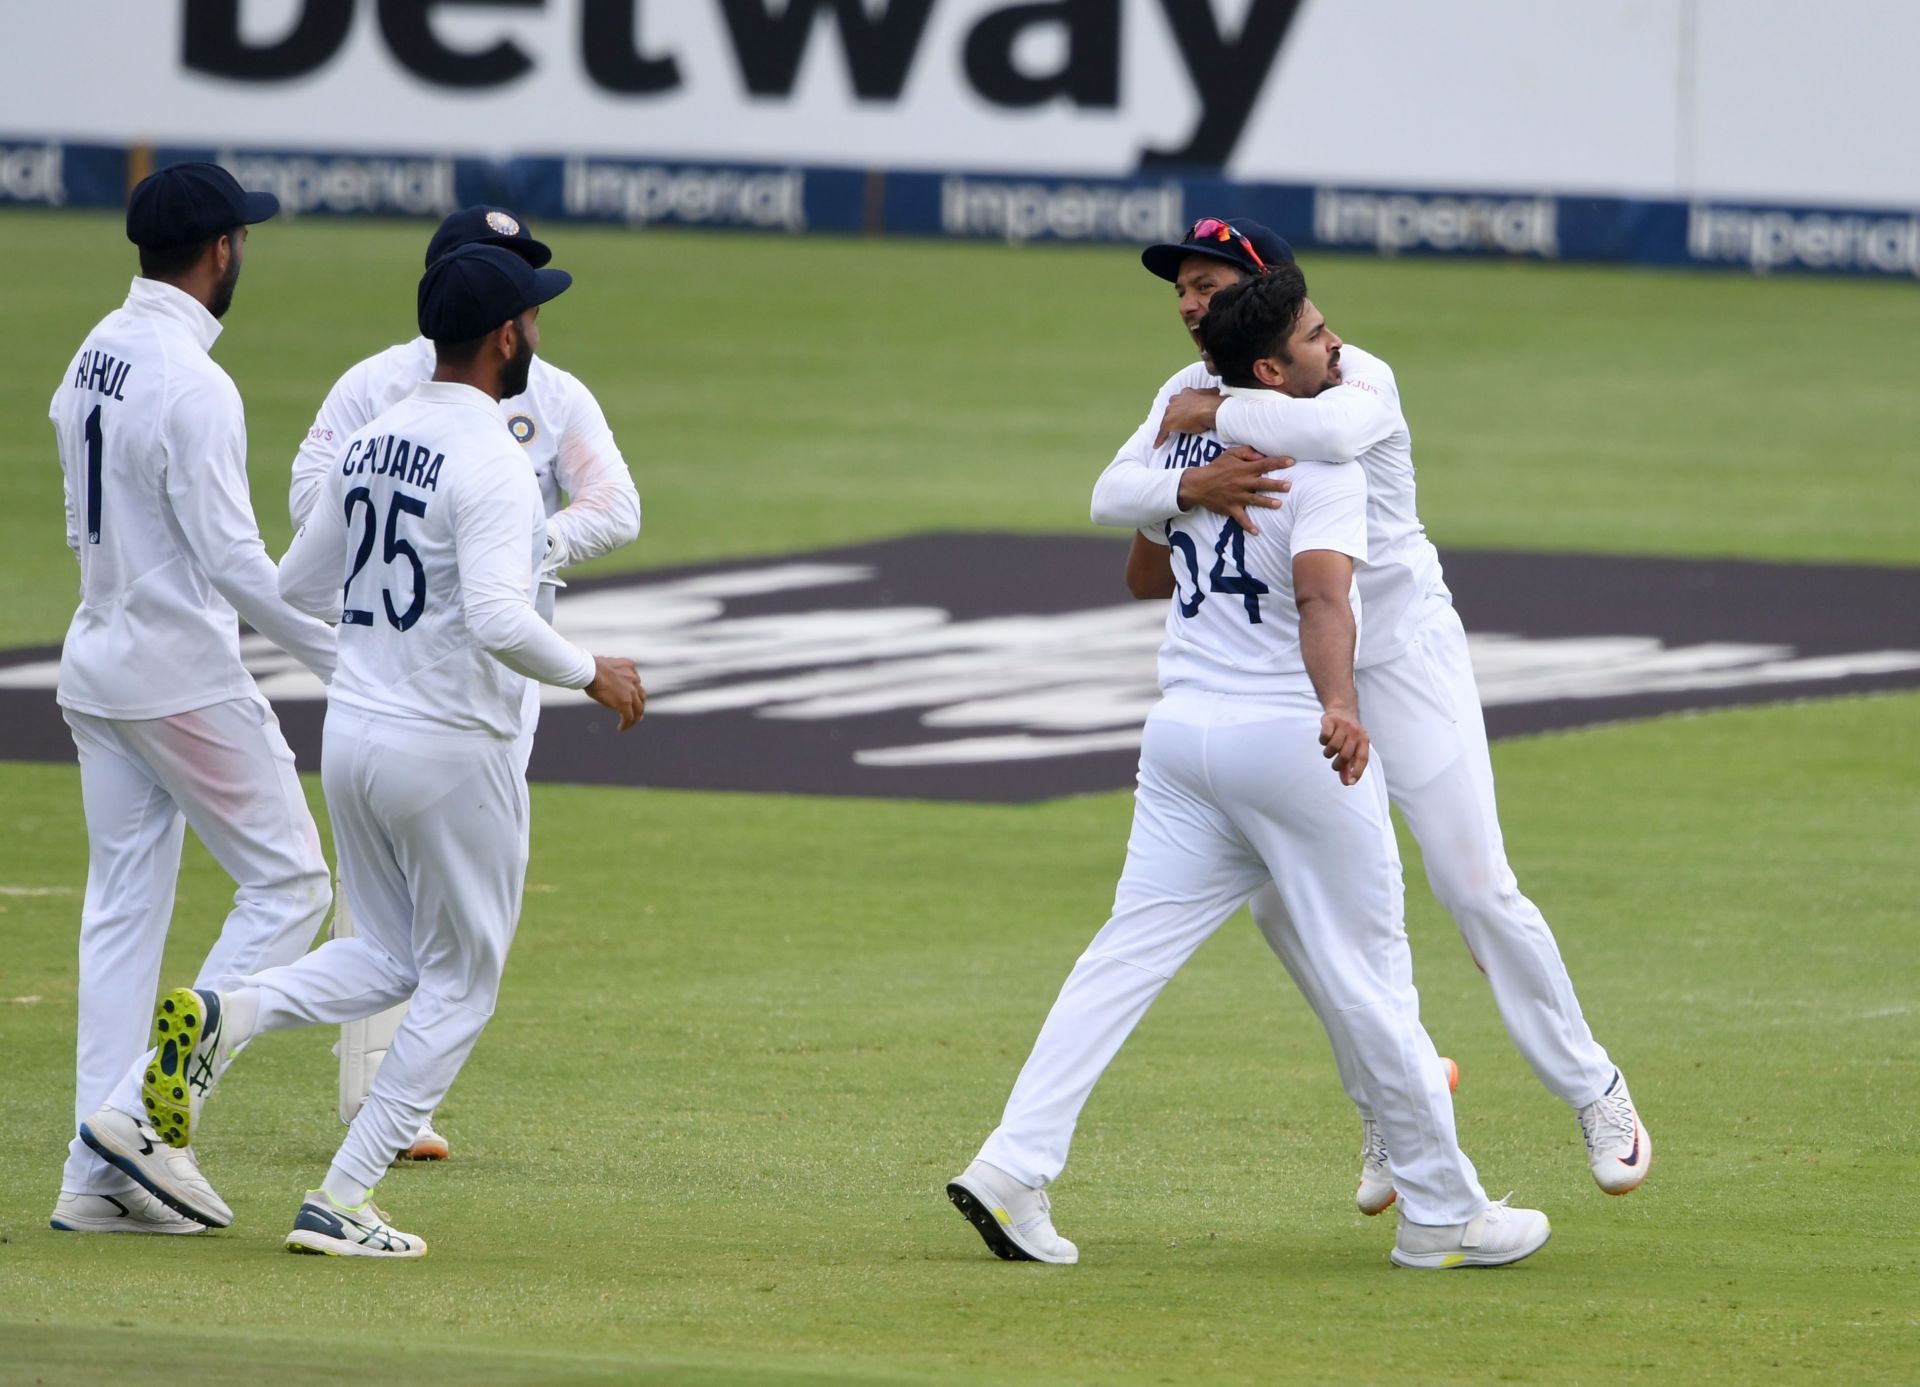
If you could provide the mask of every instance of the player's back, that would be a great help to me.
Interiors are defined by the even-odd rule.
[[[544,544],[544,515],[536,486],[495,405],[467,386],[426,382],[349,438],[318,501],[344,522],[347,539],[338,664],[329,699],[381,719],[407,719],[507,738],[518,735],[526,681],[484,650],[467,623],[473,604],[490,598],[532,600]],[[498,594],[478,593],[462,567],[475,568],[483,550],[503,559],[517,588]],[[476,523],[471,501],[486,496],[513,498],[511,528]]]
[[[1293,581],[1293,560],[1300,552],[1331,548],[1363,561],[1366,553],[1366,475],[1360,468],[1304,460],[1283,473],[1292,485],[1283,508],[1258,513],[1259,534],[1248,534],[1232,518],[1197,509],[1165,524],[1175,588],[1160,656],[1160,687],[1240,695],[1312,693],[1300,647],[1299,620]],[[1349,600],[1359,620],[1358,589],[1350,587]]]
[[[240,660],[236,613],[216,589],[182,528],[174,502],[191,487],[190,471],[210,463],[201,448],[232,445],[243,416],[236,388],[206,350],[220,329],[207,310],[179,290],[150,279],[135,279],[126,305],[107,315],[84,339],[50,405],[65,486],[68,538],[81,566],[80,600],[63,647],[59,697],[63,705],[101,716],[135,718],[164,716],[251,693],[254,687]]]

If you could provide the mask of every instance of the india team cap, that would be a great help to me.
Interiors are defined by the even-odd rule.
[[[1295,259],[1290,244],[1265,225],[1252,221],[1205,217],[1194,222],[1182,242],[1150,245],[1142,251],[1141,262],[1152,274],[1171,282],[1176,280],[1181,263],[1189,256],[1199,255],[1219,259],[1252,274],[1264,273]]]
[[[494,245],[476,244],[456,248],[432,263],[420,280],[417,298],[418,326],[423,335],[436,342],[464,342],[483,336],[531,307],[551,301],[569,287],[573,277],[563,270],[536,268],[509,250]]]
[[[196,244],[231,231],[236,227],[270,220],[279,210],[279,200],[271,193],[245,191],[231,173],[215,163],[185,162],[164,167],[140,181],[130,195],[126,220],[127,239],[144,249],[160,250]]]
[[[442,256],[463,245],[482,244],[499,246],[515,253],[536,268],[547,266],[553,256],[550,247],[532,237],[522,220],[506,207],[475,205],[451,213],[439,225],[428,244],[425,262],[429,267]]]

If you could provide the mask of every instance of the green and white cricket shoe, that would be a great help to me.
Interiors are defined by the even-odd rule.
[[[165,1206],[208,1227],[223,1228],[230,1225],[234,1215],[200,1171],[192,1148],[176,1149],[167,1145],[149,1123],[105,1106],[79,1125],[79,1135],[87,1146],[130,1177]]]
[[[1544,1212],[1510,1207],[1505,1199],[1492,1204],[1465,1225],[1439,1226],[1413,1224],[1402,1217],[1390,1258],[1397,1266],[1420,1269],[1444,1269],[1509,1265],[1530,1256],[1548,1241],[1551,1226]]]
[[[323,1190],[309,1190],[286,1242],[287,1250],[298,1253],[362,1257],[417,1259],[428,1254],[425,1239],[392,1228],[385,1215],[369,1200],[352,1209],[338,1204]]]
[[[191,1145],[200,1108],[231,1057],[224,1042],[221,1001],[214,991],[179,988],[164,994],[156,1008],[152,1042],[154,1055],[143,1076],[142,1096],[149,1122],[169,1145],[181,1149]]]
[[[1050,1202],[1044,1190],[1026,1185],[998,1168],[977,1159],[947,1185],[948,1197],[996,1255],[1006,1260],[1064,1264],[1078,1263],[1077,1246],[1058,1234],[1051,1221]]]
[[[114,1195],[61,1193],[49,1222],[51,1228],[59,1231],[114,1234],[122,1233],[172,1235],[194,1235],[206,1231],[205,1225],[175,1213],[143,1189],[135,1188]]]

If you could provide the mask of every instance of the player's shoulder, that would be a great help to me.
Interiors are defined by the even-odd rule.
[[[1185,389],[1218,389],[1221,383],[1202,361],[1195,361],[1183,367],[1167,379],[1160,389],[1159,396],[1164,400]]]
[[[435,368],[432,345],[424,339],[417,338],[384,349],[363,359],[347,369],[336,382],[333,393],[373,401],[377,412],[404,398],[416,384],[431,377]]]
[[[1392,368],[1384,359],[1350,343],[1343,343],[1340,353],[1343,382],[1382,393],[1397,394],[1397,380]]]
[[[1357,496],[1363,504],[1368,490],[1364,467],[1314,460],[1301,460],[1283,473],[1290,482],[1288,502],[1296,507],[1311,499],[1329,504],[1337,504]]]

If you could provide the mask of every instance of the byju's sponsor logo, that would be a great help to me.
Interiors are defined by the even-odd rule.
[[[1323,245],[1363,247],[1389,253],[1413,249],[1558,257],[1558,203],[1553,197],[1503,198],[1430,194],[1352,192],[1324,187],[1316,191],[1314,203],[1314,238]]]
[[[800,169],[758,172],[617,162],[571,158],[565,161],[563,175],[563,209],[566,216],[615,220],[638,226],[660,223],[707,224],[795,232],[806,231],[805,175]]]
[[[586,648],[641,658],[650,700],[642,729],[616,741],[607,716],[574,692],[549,689],[532,763],[536,778],[631,785],[1017,801],[1130,785],[1143,721],[1156,700],[1155,653],[1164,632],[1167,605],[1124,597],[1120,539],[985,535],[928,536],[779,559],[577,582],[559,597],[556,625]],[[1469,627],[1476,676],[1494,735],[1585,725],[1684,709],[1920,686],[1920,635],[1892,615],[1920,610],[1920,571],[1578,556],[1453,553],[1446,573]],[[70,760],[72,743],[53,701],[57,651],[0,659],[0,756]],[[247,637],[246,657],[307,766],[316,765],[325,691],[311,675],[260,637]]]
[[[318,156],[226,151],[218,159],[244,187],[274,192],[286,213],[307,213],[441,216],[457,208],[454,160],[441,158]]]
[[[67,200],[62,171],[63,149],[57,142],[22,144],[0,144],[0,201],[60,206]]]
[[[1739,264],[1760,271],[1791,268],[1920,276],[1920,216],[1876,216],[1854,213],[1773,210],[1693,204],[1688,211],[1688,254],[1696,261]]]
[[[1082,241],[1158,242],[1179,240],[1186,230],[1182,187],[1177,183],[1135,186],[995,180],[954,176],[941,182],[941,228],[947,235],[998,238],[1015,244],[1043,238]]]

